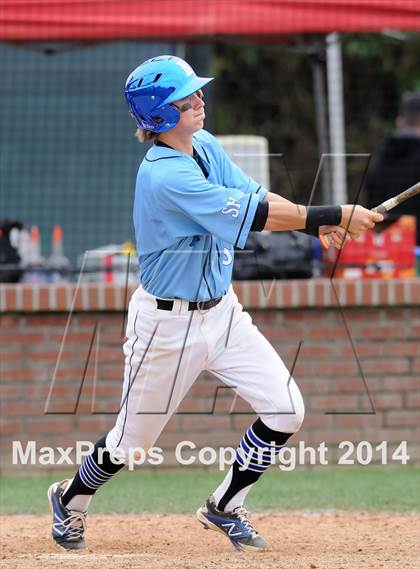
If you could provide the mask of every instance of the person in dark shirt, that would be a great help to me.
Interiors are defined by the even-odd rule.
[[[373,156],[368,170],[365,187],[368,208],[372,208],[401,192],[416,183],[420,180],[420,91],[405,92],[401,99],[399,113],[396,119],[396,127],[394,133],[384,140],[377,151]],[[420,245],[420,195],[400,205],[391,212],[388,219],[396,220],[402,215],[412,215],[416,216],[417,231],[416,238],[417,245]]]

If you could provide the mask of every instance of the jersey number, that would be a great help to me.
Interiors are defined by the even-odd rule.
[[[228,265],[232,263],[232,255],[230,250],[226,248],[223,249],[223,254],[227,257],[223,259],[223,265],[227,266]]]

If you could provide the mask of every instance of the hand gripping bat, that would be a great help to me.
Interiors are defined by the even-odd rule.
[[[385,201],[376,207],[370,210],[377,213],[385,214],[397,206],[420,193],[420,182],[418,182],[412,186],[399,194]],[[323,247],[327,250],[331,244],[328,235],[323,235],[319,237]]]

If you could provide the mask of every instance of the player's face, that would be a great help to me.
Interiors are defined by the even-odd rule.
[[[205,116],[204,107],[205,106],[203,92],[199,90],[187,97],[177,101],[174,104],[180,112],[180,120],[177,126],[180,129],[193,133],[203,128]]]

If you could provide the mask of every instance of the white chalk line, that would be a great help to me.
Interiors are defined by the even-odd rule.
[[[148,554],[129,553],[121,554],[111,554],[113,553],[106,554],[92,553],[88,554],[75,552],[73,553],[59,553],[39,554],[34,556],[34,554],[29,555],[23,554],[18,555],[14,554],[14,558],[24,559],[29,557],[32,559],[36,558],[38,560],[56,560],[71,561],[75,562],[80,561],[98,560],[121,559],[131,559],[131,560],[148,556]]]

